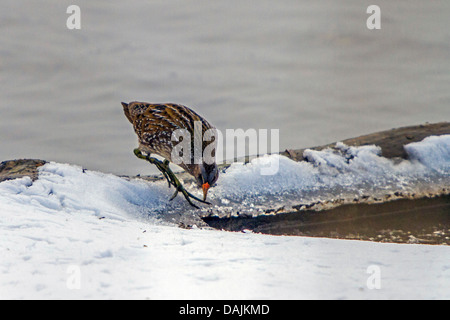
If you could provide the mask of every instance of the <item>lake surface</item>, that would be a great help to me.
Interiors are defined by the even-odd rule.
[[[369,30],[366,26],[368,1],[195,1],[46,1],[19,1],[3,0],[0,12],[0,160],[20,158],[38,158],[81,165],[87,169],[130,175],[158,172],[135,157],[131,151],[137,146],[136,137],[122,110],[120,101],[176,102],[192,107],[220,129],[253,128],[280,129],[280,149],[309,147],[386,129],[428,122],[450,121],[450,1],[375,1],[381,7],[381,30]],[[67,7],[75,3],[81,8],[81,30],[70,30],[66,27]]]

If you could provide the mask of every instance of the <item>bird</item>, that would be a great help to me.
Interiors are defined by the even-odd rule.
[[[134,149],[134,153],[138,158],[148,161],[156,166],[162,173],[168,182],[169,186],[173,185],[177,189],[169,201],[173,200],[180,191],[192,207],[199,208],[191,201],[190,197],[205,204],[211,204],[206,201],[208,190],[218,181],[219,171],[215,159],[215,152],[216,138],[208,140],[203,139],[203,135],[210,130],[214,133],[216,129],[205,119],[191,109],[181,104],[169,103],[153,103],[134,101],[128,103],[122,102],[123,109],[126,117],[132,125],[138,138],[139,147]],[[174,162],[195,178],[196,183],[203,191],[203,200],[196,197],[186,190],[169,167],[169,163],[174,161],[174,156],[178,162]],[[186,138],[178,139],[174,134],[181,131],[186,133],[190,141],[186,140],[188,148],[182,150],[184,161],[179,161],[179,150],[174,148]],[[211,154],[208,160],[203,154],[212,142]],[[153,154],[159,155],[164,161],[159,160],[151,156]],[[195,139],[200,136],[199,144]]]

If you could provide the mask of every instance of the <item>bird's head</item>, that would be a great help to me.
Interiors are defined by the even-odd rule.
[[[218,180],[219,172],[217,164],[207,164],[203,163],[201,164],[200,164],[197,170],[197,174],[195,175],[197,183],[202,189],[204,198],[203,199],[205,202],[209,188],[213,186],[216,182]]]

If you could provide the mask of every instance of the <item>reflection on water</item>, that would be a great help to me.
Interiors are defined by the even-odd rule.
[[[131,154],[137,140],[131,127],[122,114],[121,101],[177,102],[191,106],[219,128],[280,128],[280,148],[298,148],[319,145],[354,136],[405,125],[450,120],[450,57],[449,2],[410,1],[406,2],[378,1],[382,14],[382,30],[369,31],[366,27],[366,4],[356,1],[322,1],[318,4],[307,1],[238,1],[234,3],[217,1],[175,2],[109,1],[105,3],[81,2],[82,30],[67,30],[66,25],[68,1],[19,1],[5,0],[0,15],[0,160],[16,158],[38,158],[78,164],[90,169],[129,175],[156,172]]]
[[[221,218],[215,217],[207,217],[203,220],[212,227],[232,231],[250,230],[254,232],[269,234],[323,237],[377,241],[384,242],[432,244],[449,245],[450,241],[450,195],[431,198],[424,198],[413,200],[400,200],[376,204],[349,204],[337,207],[330,210],[318,212],[313,210],[274,215],[260,216],[256,218],[244,217]]]

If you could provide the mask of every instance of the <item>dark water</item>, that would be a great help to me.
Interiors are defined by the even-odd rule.
[[[232,231],[241,231],[250,230],[254,232],[267,234],[324,237],[385,242],[450,245],[450,195],[445,195],[437,197],[414,199],[404,199],[376,204],[358,203],[344,205],[328,210],[321,211],[309,210],[280,214],[265,215],[256,218],[248,217],[230,217],[226,218],[212,217],[207,217],[203,220],[214,228]]]
[[[219,128],[280,128],[280,148],[299,148],[319,145],[363,134],[406,125],[450,120],[450,29],[448,25],[450,1],[376,1],[381,8],[381,30],[368,30],[366,25],[368,1],[190,1],[76,1],[81,9],[81,30],[67,30],[67,8],[73,1],[21,1],[3,0],[0,12],[0,160],[19,158],[39,158],[82,165],[86,168],[119,174],[145,174],[156,172],[131,154],[137,141],[131,127],[123,115],[120,102],[134,100],[183,103],[194,108]]]

